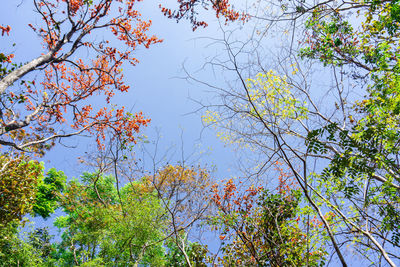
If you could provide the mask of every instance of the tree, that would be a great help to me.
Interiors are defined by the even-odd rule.
[[[247,40],[228,29],[223,32],[224,38],[220,43],[227,52],[226,57],[220,57],[209,63],[223,73],[221,77],[237,77],[223,88],[209,84],[212,88],[220,88],[220,102],[205,105],[204,124],[217,127],[219,136],[228,143],[238,144],[242,151],[250,150],[249,156],[256,158],[254,176],[263,179],[263,174],[268,174],[275,161],[280,161],[290,169],[298,183],[305,198],[316,213],[331,241],[333,252],[344,267],[351,257],[346,255],[345,244],[353,242],[352,251],[369,263],[384,262],[392,266],[400,259],[397,252],[399,245],[399,157],[399,121],[398,58],[399,54],[398,5],[396,1],[349,1],[323,1],[319,2],[281,1],[278,6],[268,1],[258,1],[255,9],[248,8],[249,25],[255,25]],[[267,51],[266,36],[271,36],[281,45],[275,55],[272,48]],[[278,38],[276,32],[282,33]]]
[[[35,251],[36,249],[36,257],[40,257],[42,261],[44,266],[50,266],[55,263],[53,260],[52,254],[54,254],[55,250],[56,250],[54,244],[52,244],[51,239],[54,237],[49,234],[49,230],[46,226],[42,228],[38,228],[28,234],[28,242],[27,242]]]
[[[159,187],[157,191],[149,176],[136,181],[133,180],[119,187],[115,178],[101,173],[84,173],[81,178],[82,182],[73,179],[66,186],[64,173],[51,169],[45,178],[33,184],[37,187],[29,188],[28,193],[35,193],[25,205],[24,214],[31,211],[32,215],[39,215],[46,219],[60,206],[67,215],[57,217],[53,224],[60,229],[61,242],[54,240],[47,228],[37,228],[28,233],[23,233],[19,226],[23,225],[21,218],[23,214],[14,216],[6,225],[0,225],[0,262],[5,265],[54,266],[94,266],[113,265],[122,266],[131,265],[136,266],[144,264],[154,266],[181,266],[185,265],[204,266],[207,259],[207,248],[199,243],[190,241],[188,233],[191,227],[201,219],[207,203],[200,203],[201,213],[196,211],[196,204],[191,202],[194,194],[201,192],[195,188],[190,189],[184,186],[185,183],[194,187],[195,183],[207,183],[206,173],[199,175],[196,171],[174,172],[180,168],[176,168],[168,165],[157,179]],[[23,200],[23,196],[16,195]]]
[[[171,238],[169,242],[171,248],[175,249],[174,253],[175,255],[173,259],[184,258],[183,265],[192,266],[205,266],[207,248],[196,242],[190,242],[189,237],[190,229],[205,220],[210,213],[210,199],[206,193],[210,190],[211,180],[209,172],[205,169],[198,166],[183,166],[179,165],[167,165],[158,170],[151,176],[144,177],[150,189],[155,190],[170,219],[167,232]]]
[[[232,179],[226,182],[221,190],[218,185],[213,185],[213,201],[217,208],[217,215],[211,216],[209,222],[211,226],[220,231],[222,257],[218,257],[220,263],[227,266],[320,266],[324,264],[327,254],[324,247],[326,241],[319,233],[322,223],[315,218],[309,220],[304,212],[305,208],[300,208],[301,202],[301,193],[287,175],[282,173],[279,179],[280,183],[275,192],[259,187],[250,186],[246,189],[238,189]]]
[[[2,171],[0,177],[0,215],[1,213],[0,227],[5,227],[11,223],[19,223],[25,215],[30,213],[36,216],[40,216],[44,218],[48,217],[58,206],[57,200],[60,192],[62,192],[66,179],[64,172],[58,172],[54,169],[50,169],[46,176],[43,175],[43,165],[35,160],[28,161],[22,154],[18,159],[11,159],[2,155],[1,160]]]
[[[199,7],[207,10],[210,6],[215,12],[217,18],[224,17],[226,22],[239,20],[244,21],[248,19],[246,12],[239,12],[232,7],[229,0],[194,0],[196,1],[188,0],[181,0],[183,1],[178,1],[179,5],[176,9],[172,9],[164,6],[160,4],[159,6],[163,14],[170,19],[174,19],[178,22],[183,19],[189,20],[192,26],[193,31],[200,27],[204,28],[208,26],[208,23],[198,18],[199,14]]]
[[[22,157],[12,160],[3,155],[1,158],[2,172],[0,178],[0,211],[1,218],[0,225],[3,227],[9,223],[15,221],[20,221],[25,214],[29,213],[32,209],[36,194],[39,181],[43,179],[42,175],[43,169],[42,165],[40,163],[32,161],[28,162]]]
[[[43,218],[48,218],[59,206],[60,196],[65,188],[66,180],[65,174],[61,171],[57,171],[56,169],[52,168],[47,172],[46,176],[38,184],[34,202],[33,203],[32,211],[35,216],[40,216]]]
[[[87,132],[94,134],[99,145],[105,137],[105,129],[111,129],[113,134],[130,141],[134,141],[134,133],[139,131],[140,126],[144,126],[150,121],[143,117],[141,113],[133,114],[122,108],[101,106],[96,110],[89,101],[100,94],[109,106],[111,99],[117,92],[126,92],[130,87],[124,83],[122,69],[127,63],[134,65],[139,63],[133,52],[140,46],[147,47],[161,41],[154,36],[147,36],[151,21],[142,20],[139,12],[135,9],[136,1],[102,0],[98,1],[68,0],[34,0],[33,5],[42,22],[38,25],[28,25],[36,33],[43,43],[43,53],[24,64],[13,63],[13,55],[8,52],[9,48],[3,47],[0,59],[0,103],[1,107],[0,122],[0,145],[21,150],[36,151],[42,153],[53,145],[55,140]],[[13,34],[10,26],[1,26],[3,38]],[[79,53],[84,49],[90,57],[84,57]],[[108,38],[97,38],[99,33]]]
[[[58,202],[60,195],[64,188],[66,178],[63,172],[50,169],[45,177],[43,173],[43,164],[33,161],[27,161],[21,154],[20,158],[11,160],[5,156],[1,157],[3,170],[0,177],[0,209],[1,213],[0,228],[0,266],[35,266],[48,261],[48,253],[49,247],[45,248],[46,244],[39,245],[39,243],[45,240],[49,244],[49,237],[46,230],[38,230],[27,237],[18,229],[28,221],[23,217],[30,213],[33,216],[40,216],[47,219],[58,207]],[[40,241],[28,242],[27,239],[32,240],[40,237]]]
[[[82,176],[83,184],[76,181],[70,182],[62,198],[62,206],[67,215],[58,217],[56,221],[56,226],[63,231],[62,242],[58,245],[56,258],[61,265],[115,265],[120,266],[146,264],[157,266],[163,265],[164,259],[164,250],[163,246],[164,234],[168,218],[156,195],[151,191],[143,190],[143,184],[139,182],[127,183],[118,193],[113,177],[94,173],[92,174],[87,173]]]
[[[207,246],[201,244],[197,242],[192,242],[182,237],[183,241],[176,242],[176,238],[174,239],[168,239],[166,243],[166,261],[165,266],[177,267],[180,266],[188,266],[188,265],[192,266],[205,267],[209,261],[208,253],[209,253]],[[185,247],[185,253],[182,253],[182,244],[185,244],[184,249]]]
[[[167,250],[166,260],[172,264],[171,261],[177,260],[176,265],[182,264],[189,266],[196,266],[206,259],[207,248],[198,242],[202,224],[210,212],[210,199],[207,193],[210,189],[212,178],[209,170],[198,165],[188,165],[182,150],[182,160],[174,165],[167,161],[169,149],[158,157],[159,138],[154,142],[154,146],[145,141],[133,145],[116,138],[109,140],[104,150],[89,153],[81,158],[81,162],[96,169],[98,174],[93,180],[93,186],[96,193],[100,175],[111,174],[115,180],[115,186],[120,205],[125,202],[120,192],[125,185],[138,183],[138,190],[144,193],[152,193],[156,195],[164,212],[164,216],[168,218],[165,222],[165,246]],[[99,194],[97,199],[101,199]]]
[[[0,227],[0,266],[4,267],[9,266],[40,266],[43,262],[40,256],[40,251],[27,242],[18,234],[17,229],[14,225],[8,224],[10,225]]]

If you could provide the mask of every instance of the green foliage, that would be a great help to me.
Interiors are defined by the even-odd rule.
[[[167,218],[159,200],[156,195],[151,192],[142,192],[141,187],[141,182],[129,183],[118,192],[115,186],[115,179],[110,176],[105,176],[95,173],[91,174],[85,173],[82,177],[83,183],[76,181],[71,181],[66,188],[61,201],[63,208],[67,215],[56,219],[56,226],[63,231],[62,241],[57,248],[58,252],[57,257],[60,265],[68,266],[78,264],[86,264],[83,266],[93,266],[100,263],[105,265],[122,266],[141,264],[155,266],[163,265],[164,259],[163,241]]]
[[[12,222],[7,225],[0,228],[0,267],[17,266],[40,266],[42,262],[39,251],[33,246],[28,242],[24,241],[24,239],[19,236],[17,228],[18,228],[18,223]]]
[[[301,51],[301,56],[320,60],[326,65],[351,64],[366,72],[365,76],[369,79],[367,94],[363,100],[356,102],[351,111],[349,118],[352,126],[345,129],[339,127],[338,123],[331,123],[321,128],[309,132],[306,143],[309,152],[322,155],[327,153],[329,143],[338,144],[337,150],[329,164],[323,171],[321,178],[325,181],[329,180],[334,182],[332,189],[337,195],[342,194],[345,199],[354,199],[362,193],[363,188],[368,183],[368,193],[364,197],[364,206],[369,208],[373,207],[379,209],[380,223],[382,229],[392,236],[391,240],[395,246],[399,246],[399,235],[400,211],[396,207],[400,201],[400,191],[393,186],[400,183],[400,170],[398,160],[400,136],[399,126],[400,122],[400,62],[397,58],[400,54],[399,39],[399,6],[397,1],[382,2],[378,1],[365,1],[364,10],[358,10],[358,17],[362,19],[361,31],[354,31],[344,13],[337,13],[333,16],[325,16],[323,9],[315,9],[306,26],[313,33],[306,43],[310,44]],[[334,39],[339,33],[343,36],[339,45],[335,44]],[[381,183],[373,183],[377,178]]]
[[[170,230],[170,215],[166,210],[166,203],[161,201],[160,196],[147,176],[141,180],[128,183],[117,189],[115,179],[111,176],[106,176],[99,173],[84,173],[81,177],[81,181],[72,180],[66,184],[66,178],[63,172],[50,169],[46,176],[35,177],[33,186],[26,190],[31,194],[31,201],[26,203],[25,213],[31,210],[32,214],[47,218],[60,206],[66,214],[56,218],[54,224],[60,230],[61,242],[55,242],[50,235],[47,228],[38,228],[27,234],[21,234],[19,228],[22,224],[21,217],[14,217],[0,232],[0,262],[8,266],[77,266],[186,266],[186,259],[176,242],[185,242],[185,252],[194,266],[204,266],[208,250],[200,244],[191,242],[184,238],[173,239],[173,236],[166,235]],[[178,186],[185,186],[186,182],[192,185],[199,174],[205,180],[200,183],[203,189],[208,180],[206,174],[201,171],[179,169],[169,166],[159,173],[157,180],[158,184],[166,195],[180,189],[174,181],[180,181]],[[184,231],[180,229],[180,234],[184,235]],[[185,209],[191,207],[181,206]],[[24,162],[23,167],[28,166]]]
[[[35,201],[33,205],[33,211],[35,215],[39,215],[44,218],[49,217],[58,207],[59,194],[63,191],[66,181],[66,177],[62,171],[57,171],[53,168],[48,171],[48,172],[46,177],[42,180],[40,182],[37,186],[37,190],[36,197]]]
[[[338,65],[347,64],[346,58],[339,56],[345,53],[347,57],[357,57],[359,54],[359,50],[357,50],[357,40],[354,33],[353,28],[349,22],[342,19],[338,13],[335,13],[331,16],[321,16],[322,9],[320,10],[316,8],[306,23],[306,27],[312,34],[312,37],[307,37],[306,46],[300,49],[300,55],[302,58],[309,57],[307,58],[317,59],[324,63],[325,66],[329,64]],[[315,36],[319,38],[311,38]]]
[[[31,211],[35,202],[38,185],[43,178],[43,165],[36,161],[29,161],[23,156],[14,159],[3,155],[0,158],[0,208],[0,227],[2,227],[13,221],[19,222],[23,217],[23,216]]]
[[[313,180],[319,192],[315,196],[320,207],[328,208],[341,217],[345,225],[336,222],[335,226],[356,225],[373,233],[373,239],[365,234],[362,238],[356,234],[351,237],[356,245],[362,247],[366,241],[381,244],[390,243],[394,251],[398,250],[400,233],[400,212],[399,208],[400,198],[400,165],[398,156],[400,151],[400,48],[400,1],[386,1],[364,0],[366,1],[352,1],[341,4],[335,1],[325,3],[321,2],[311,7],[301,3],[299,8],[292,8],[305,17],[306,38],[301,40],[299,55],[304,59],[315,59],[325,66],[341,72],[342,81],[335,80],[338,91],[342,90],[344,81],[358,85],[349,90],[360,90],[364,96],[353,102],[352,106],[346,104],[346,99],[340,99],[344,118],[338,118],[334,115],[316,114],[324,123],[310,123],[305,142],[307,149],[305,155],[326,160],[319,175],[313,175]],[[375,248],[382,255],[387,252]]]
[[[200,267],[207,266],[208,259],[207,255],[208,251],[208,247],[196,242],[192,242],[185,240],[185,247],[188,248],[186,252],[192,265],[193,266]],[[170,239],[165,244],[167,249],[165,257],[165,265],[163,266],[178,267],[183,266],[187,266],[187,263],[183,254],[174,241]]]
[[[49,170],[47,177],[43,177],[43,165],[36,161],[28,161],[22,154],[19,158],[12,159],[2,155],[1,162],[3,169],[0,176],[0,214],[1,218],[0,225],[0,266],[42,266],[50,261],[50,252],[54,250],[50,244],[50,237],[46,229],[38,229],[26,236],[22,236],[18,229],[24,225],[23,217],[29,213],[42,216],[44,218],[48,217],[58,206],[57,200],[60,192],[64,186],[65,182],[65,177],[62,172],[58,172],[54,169]]]

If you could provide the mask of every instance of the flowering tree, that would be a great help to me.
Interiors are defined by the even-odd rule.
[[[35,10],[41,18],[39,25],[28,24],[30,28],[41,38],[44,50],[42,54],[24,64],[13,63],[14,55],[7,52],[8,48],[3,47],[0,56],[0,144],[20,150],[43,151],[57,139],[88,132],[95,135],[99,146],[102,146],[106,129],[112,129],[112,133],[134,142],[134,133],[149,122],[141,113],[131,114],[123,108],[99,106],[96,110],[89,102],[96,96],[102,96],[109,106],[112,98],[116,92],[126,92],[130,87],[124,83],[122,66],[127,63],[134,65],[139,63],[133,52],[140,46],[148,47],[162,41],[154,36],[146,35],[152,22],[143,20],[134,6],[140,1],[103,0],[33,0]],[[4,39],[12,34],[11,26],[2,25],[0,29]],[[83,58],[79,52],[85,50],[90,57]],[[107,35],[107,38],[99,38],[98,34]]]
[[[188,19],[192,25],[192,29],[195,30],[200,27],[204,28],[208,26],[208,22],[199,19],[199,7],[207,10],[211,7],[212,10],[214,10],[217,18],[225,18],[225,22],[241,20],[241,21],[245,21],[249,18],[245,12],[240,12],[233,8],[229,0],[178,0],[178,8],[174,9],[169,8],[164,6],[160,4],[159,6],[163,14],[169,18],[179,21],[182,19]]]
[[[280,182],[276,192],[267,190],[262,187],[251,186],[245,190],[240,190],[232,180],[227,181],[222,189],[217,185],[213,185],[213,195],[212,199],[217,208],[217,215],[211,217],[209,222],[216,230],[220,230],[221,248],[222,256],[217,259],[224,266],[320,266],[324,264],[326,253],[324,249],[325,238],[318,234],[322,224],[316,217],[312,218],[305,216],[304,208],[300,208],[301,195],[294,182],[283,172],[279,177]]]

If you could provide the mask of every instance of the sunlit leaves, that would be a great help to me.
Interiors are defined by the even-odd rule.
[[[108,264],[117,262],[121,265],[139,263],[155,265],[159,265],[163,263],[164,250],[162,246],[167,217],[157,196],[151,191],[143,191],[142,182],[127,183],[118,194],[113,177],[95,174],[84,174],[83,178],[84,184],[74,181],[68,185],[62,198],[62,206],[68,216],[58,218],[56,225],[64,232],[63,239],[59,249],[60,257],[66,260],[74,260],[69,255],[74,254],[80,264],[92,264],[94,260],[99,263]]]
[[[226,266],[235,265],[257,265],[262,266],[266,265],[279,266],[317,266],[324,261],[325,250],[317,245],[317,240],[311,238],[312,229],[307,236],[301,229],[302,225],[299,212],[300,192],[293,189],[293,185],[286,184],[288,177],[280,177],[281,182],[277,194],[259,187],[251,187],[245,190],[238,190],[232,180],[228,180],[221,191],[216,185],[213,190],[213,200],[218,209],[218,215],[211,217],[209,223],[221,232],[222,249],[223,255],[219,259],[222,265]],[[321,223],[314,218],[309,225],[309,229],[319,228]],[[312,239],[314,243],[311,247],[307,243]]]
[[[24,226],[26,219],[23,218],[30,213],[35,216],[41,216],[45,218],[52,214],[58,206],[57,200],[62,189],[65,183],[65,178],[64,174],[53,169],[44,177],[42,164],[36,161],[30,160],[21,154],[18,158],[11,158],[3,155],[0,159],[1,164],[0,183],[0,262],[6,266],[13,266],[19,264],[29,266],[35,266],[47,260],[51,249],[49,244],[40,243],[46,239],[49,243],[49,239],[45,232],[40,232],[32,233],[29,237],[29,242],[18,233],[18,227]]]
[[[238,88],[233,95],[228,97],[231,107],[227,110],[210,107],[202,117],[203,124],[216,128],[218,137],[227,144],[234,144],[240,147],[254,149],[248,141],[247,134],[243,129],[251,131],[255,131],[254,139],[255,143],[258,137],[262,139],[271,133],[266,130],[263,134],[258,127],[272,127],[275,125],[289,128],[299,122],[307,120],[309,111],[306,102],[300,99],[295,90],[288,80],[289,78],[285,75],[280,75],[275,71],[271,70],[264,73],[259,73],[253,78],[246,79],[245,90],[241,92],[242,88]],[[293,64],[292,76],[296,74],[298,70]],[[289,133],[290,129],[285,129],[285,133]]]
[[[33,212],[35,215],[39,215],[44,218],[48,217],[53,213],[54,213],[56,208],[58,208],[58,202],[60,195],[63,190],[65,186],[66,181],[66,177],[62,171],[57,171],[54,169],[50,169],[47,173],[43,180],[41,180],[37,186],[37,191],[34,204],[33,205]]]
[[[0,158],[0,164],[1,168],[0,173],[0,224],[3,227],[13,221],[18,221],[22,219],[24,215],[29,213],[32,209],[34,204],[39,184],[43,178],[43,166],[38,162],[29,160],[22,156],[14,159],[3,155]]]
[[[353,28],[350,23],[342,18],[338,13],[328,16],[321,16],[322,8],[321,9],[316,8],[306,23],[306,28],[309,29],[307,38],[305,42],[305,47],[301,48],[300,53],[300,57],[306,57],[320,60],[326,65],[330,64],[339,65],[348,64],[349,59],[357,57],[359,55],[359,51],[356,46],[359,41],[353,31]]]
[[[249,103],[244,109],[250,109],[250,116],[257,116],[256,111],[262,117],[267,116],[279,118],[280,120],[291,119],[298,120],[307,118],[307,107],[297,99],[291,92],[291,85],[288,84],[287,77],[278,75],[273,71],[271,70],[266,73],[260,73],[256,75],[255,79],[247,79],[247,86],[249,94]]]

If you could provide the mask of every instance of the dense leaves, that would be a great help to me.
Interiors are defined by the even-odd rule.
[[[0,187],[1,225],[4,226],[12,222],[19,222],[26,214],[31,213],[45,218],[55,211],[58,206],[57,199],[64,186],[66,178],[62,172],[58,172],[54,169],[50,169],[46,176],[43,175],[43,164],[32,160],[27,162],[23,155],[16,159],[11,159],[5,156],[1,158],[2,168],[0,180],[1,185]]]
[[[43,179],[42,176],[43,167],[40,163],[32,161],[25,161],[23,156],[16,159],[11,159],[6,156],[1,156],[1,165],[2,167],[0,179],[0,216],[1,220],[0,223],[2,227],[15,220],[19,221],[26,214],[32,210],[37,191],[38,183]]]
[[[129,183],[118,192],[115,186],[115,180],[111,177],[98,174],[84,174],[82,178],[83,182],[73,181],[68,184],[62,199],[62,206],[67,215],[57,218],[56,224],[63,232],[63,239],[58,248],[60,264],[69,266],[76,264],[98,264],[124,266],[137,264],[162,265],[164,252],[162,245],[167,217],[164,212],[159,200],[153,192],[142,192],[140,183]]]
[[[284,179],[281,179],[281,183],[276,192],[272,192],[261,187],[256,188],[252,187],[239,191],[233,181],[229,180],[221,191],[215,186],[213,199],[218,209],[216,216],[212,216],[209,223],[221,232],[222,248],[223,256],[218,260],[225,266],[318,266],[324,263],[326,252],[314,235],[322,223],[314,219],[307,222],[302,215],[300,208],[300,191],[291,189]]]
[[[50,169],[46,176],[43,175],[43,165],[33,161],[27,162],[23,160],[23,155],[19,158],[14,160],[3,158],[7,163],[7,171],[3,171],[3,175],[1,179],[1,208],[0,237],[0,266],[36,266],[48,261],[49,254],[52,250],[49,235],[46,229],[39,229],[34,232],[29,234],[29,242],[26,242],[27,237],[21,238],[18,228],[24,226],[27,220],[23,217],[30,213],[35,216],[48,217],[58,208],[59,204],[58,200],[64,187],[66,178],[62,171],[58,172],[54,169]]]

